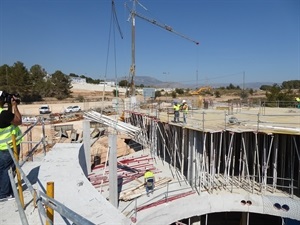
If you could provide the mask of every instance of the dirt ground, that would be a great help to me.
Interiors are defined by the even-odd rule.
[[[78,139],[82,138],[83,117],[82,113],[65,115],[65,118],[60,123],[52,124],[49,123],[49,114],[43,115],[39,115],[39,107],[43,104],[48,104],[53,114],[62,114],[66,108],[71,105],[79,105],[82,110],[86,110],[100,107],[111,106],[111,98],[113,98],[112,92],[112,88],[106,88],[105,97],[106,101],[102,103],[103,93],[103,88],[96,85],[74,85],[78,88],[73,88],[72,91],[73,98],[70,98],[63,101],[58,101],[54,99],[47,99],[43,102],[32,104],[20,104],[18,107],[21,114],[29,120],[20,126],[23,133],[29,129],[34,121],[39,118],[45,119],[45,130],[46,140],[48,144],[46,149],[50,149],[55,143],[62,142],[71,142],[71,131],[66,132],[69,138],[61,138],[60,133],[61,132],[53,131],[54,126],[65,125],[71,125],[78,135]],[[32,128],[24,138],[22,146],[22,151],[21,158],[24,159],[28,151],[29,151],[34,147],[36,143],[40,141],[43,135],[42,124],[38,124]],[[99,156],[101,162],[106,161],[108,144],[107,136],[103,136],[93,143],[91,149],[92,160],[94,160],[94,156]],[[126,137],[119,134],[117,143],[119,156],[127,154],[132,151],[125,142]],[[79,96],[83,97],[87,102],[79,102],[75,99]],[[38,152],[42,151],[42,146],[41,143],[38,147]]]
[[[75,84],[72,90],[72,97],[63,101],[58,101],[55,99],[47,99],[43,102],[28,105],[20,104],[19,109],[22,115],[28,117],[29,119],[41,117],[39,113],[39,108],[41,104],[49,104],[52,113],[56,113],[59,114],[64,112],[65,108],[71,105],[78,105],[84,110],[107,106],[111,106],[111,100],[113,97],[113,93],[114,87],[106,87],[105,90],[102,86],[96,85],[91,85],[87,84],[83,85]],[[42,125],[36,125],[24,139],[23,149],[24,155],[36,144],[32,143],[24,143],[28,141],[38,142],[42,137]],[[107,158],[107,137],[105,136],[100,138],[91,146],[92,160],[94,156],[99,156],[102,162]],[[50,147],[57,142],[67,142],[71,139],[60,139],[59,132],[53,132],[53,125],[46,123],[45,130],[46,139],[49,147]],[[82,129],[83,117],[81,116],[68,115],[68,120],[73,120],[68,122],[62,120],[60,123],[54,125],[72,125],[74,130],[75,130],[81,139]],[[118,134],[118,154],[121,155],[127,154],[132,151],[125,142],[126,137]],[[221,98],[215,99],[214,97],[210,97],[210,99],[226,102],[229,99],[237,98],[237,96],[222,96]],[[21,128],[24,133],[31,125],[31,123],[24,123]],[[187,100],[199,99],[203,102],[203,98],[198,98],[198,96],[194,96],[190,97],[183,97]],[[121,99],[125,94],[126,89],[119,89]],[[172,101],[170,96],[165,99],[161,97],[161,101]],[[142,96],[136,96],[140,101],[144,101]],[[78,102],[79,97],[86,100],[83,102]],[[43,118],[48,118],[50,115],[42,115]],[[71,135],[71,131],[67,132],[69,138]],[[103,96],[103,91],[105,91],[105,98]],[[75,119],[69,118],[73,116]],[[105,99],[105,102],[101,101]]]

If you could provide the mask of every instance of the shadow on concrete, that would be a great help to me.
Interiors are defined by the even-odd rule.
[[[35,184],[38,180],[38,177],[40,166],[38,166],[34,168],[28,173],[27,178],[31,184],[31,185]],[[25,180],[22,180],[23,186],[23,191],[28,189],[28,188],[25,182],[23,181]]]

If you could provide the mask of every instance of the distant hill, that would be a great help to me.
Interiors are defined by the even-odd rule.
[[[135,85],[139,85],[143,84],[145,86],[149,86],[157,88],[188,88],[193,89],[198,88],[195,84],[192,85],[184,84],[177,82],[165,82],[152,77],[146,76],[136,76],[135,79]],[[262,85],[273,85],[273,83],[271,82],[248,82],[250,83],[245,83],[245,88],[259,89]],[[216,83],[212,84],[208,84],[204,85],[200,84],[198,86],[199,87],[202,86],[212,86],[213,88],[224,87],[228,86],[231,83]],[[243,87],[243,84],[239,83],[232,82],[233,85]],[[120,77],[119,80],[128,80],[128,77]]]
[[[263,85],[273,85],[273,83],[269,82],[249,82],[244,84],[244,88],[248,89],[252,88],[253,89],[261,89],[259,88]],[[211,85],[209,85],[215,88],[221,87],[225,87],[231,84],[229,83],[216,83]],[[243,84],[241,83],[236,83],[232,82],[233,85],[238,86],[241,88],[243,88]]]

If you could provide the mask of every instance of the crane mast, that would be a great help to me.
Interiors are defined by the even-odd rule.
[[[135,75],[135,24],[136,6],[136,0],[133,0],[133,4],[131,12],[131,34],[132,38],[131,43],[131,63],[130,72],[131,76],[130,87],[130,94],[131,96],[135,96],[135,85],[134,81]]]
[[[136,3],[140,4],[144,9],[144,7],[137,1],[139,0],[131,0],[133,1],[132,8],[130,11],[131,25],[131,33],[132,37],[131,46],[131,62],[130,73],[131,77],[130,84],[130,95],[134,97],[136,93],[134,79],[136,74],[135,55],[135,21],[136,17],[138,17],[159,27],[174,34],[194,43],[199,46],[199,42],[192,39],[174,30],[172,27],[165,24],[162,24],[153,19],[148,18],[136,12]]]

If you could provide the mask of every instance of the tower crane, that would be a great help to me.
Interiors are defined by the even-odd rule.
[[[174,30],[172,27],[165,24],[160,23],[155,20],[142,15],[136,12],[136,4],[138,4],[145,8],[142,4],[137,1],[139,0],[132,0],[133,2],[132,9],[130,10],[129,8],[130,13],[131,25],[131,31],[132,39],[131,46],[132,60],[130,70],[131,77],[130,86],[130,94],[131,96],[135,96],[135,85],[134,81],[135,75],[135,17],[138,17],[161,28],[185,39],[192,42],[197,45],[199,45],[199,42],[192,39]]]

